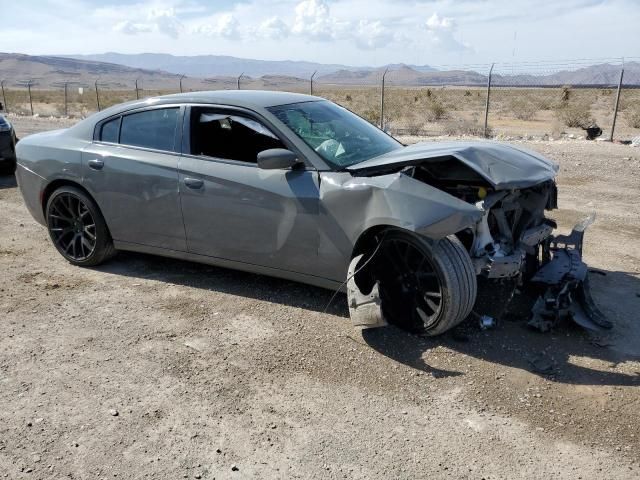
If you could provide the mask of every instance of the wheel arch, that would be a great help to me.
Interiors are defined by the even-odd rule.
[[[81,191],[93,201],[103,219],[104,219],[104,215],[98,203],[93,195],[81,184],[75,181],[67,179],[55,179],[48,184],[43,190],[41,196],[41,206],[44,218],[46,223],[47,215],[46,208],[50,197],[58,188],[67,186],[76,188]],[[105,223],[106,225],[106,218]],[[107,228],[108,230],[108,223]]]
[[[55,179],[47,184],[42,191],[41,196],[41,206],[43,214],[46,220],[46,209],[49,199],[55,190],[59,189],[58,188],[67,186],[77,188],[87,195],[95,202],[94,198],[80,183],[67,179]]]

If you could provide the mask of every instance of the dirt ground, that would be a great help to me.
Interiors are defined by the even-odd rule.
[[[344,295],[324,314],[331,292],[277,279],[125,252],[98,269],[80,269],[67,264],[55,251],[44,228],[29,217],[13,177],[0,177],[0,477],[45,479],[308,478],[552,478],[589,479],[640,478],[640,148],[575,140],[524,144],[559,161],[560,209],[555,216],[563,230],[594,209],[599,217],[587,234],[585,257],[596,273],[591,273],[594,295],[602,310],[617,324],[611,333],[594,335],[568,324],[546,335],[529,330],[523,317],[502,321],[495,330],[482,331],[471,321],[452,334],[432,339],[413,336],[392,328],[360,333],[351,327]],[[13,118],[20,138],[35,131],[67,126],[69,121]]]

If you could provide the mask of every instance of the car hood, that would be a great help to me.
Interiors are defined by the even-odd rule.
[[[354,174],[373,175],[380,174],[406,166],[419,164],[431,160],[441,159],[445,157],[454,157],[486,179],[496,190],[518,188],[526,188],[553,179],[556,175],[559,166],[554,162],[534,152],[518,147],[504,143],[483,141],[473,142],[425,142],[412,145],[393,151],[346,168]]]

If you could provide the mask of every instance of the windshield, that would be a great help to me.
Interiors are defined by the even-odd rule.
[[[345,109],[329,101],[296,103],[271,107],[267,109],[287,126],[308,145],[312,148],[331,166],[341,169],[364,161],[396,149],[403,148],[401,144],[365,120]]]

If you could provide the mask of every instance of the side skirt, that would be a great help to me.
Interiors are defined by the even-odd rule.
[[[167,249],[127,242],[118,241],[114,240],[114,245],[117,250],[129,251],[149,254],[188,261],[252,273],[294,281],[331,290],[335,290],[341,287],[341,283],[332,280],[296,272],[289,271],[220,258],[186,252]],[[347,291],[343,285],[342,291]]]

